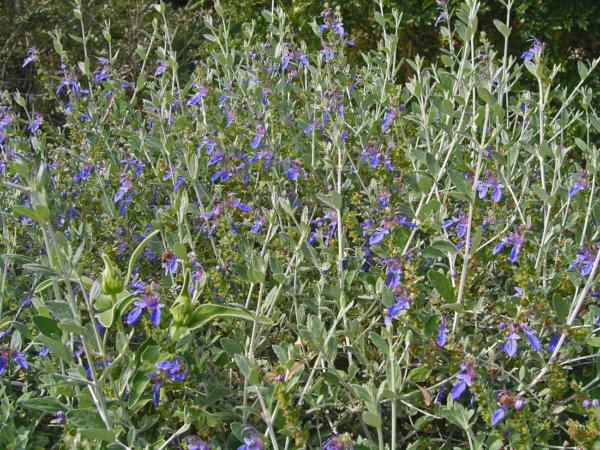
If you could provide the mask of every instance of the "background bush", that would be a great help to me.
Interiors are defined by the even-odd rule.
[[[599,59],[578,61],[564,72],[554,64],[556,40],[511,40],[528,13],[526,1],[503,10],[471,1],[409,7],[405,16],[383,4],[349,3],[315,12],[309,2],[284,9],[267,6],[260,17],[247,6],[101,4],[96,6],[17,2],[13,12],[27,17],[61,24],[48,46],[34,30],[17,57],[13,46],[4,67],[28,75],[3,91],[0,113],[2,236],[0,391],[3,419],[0,441],[5,448],[103,448],[274,449],[519,448],[577,446],[595,449],[599,427],[598,286],[600,204],[597,194],[599,120],[592,87]],[[428,26],[424,59],[403,39]]]

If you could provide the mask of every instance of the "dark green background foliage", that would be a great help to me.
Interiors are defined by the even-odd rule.
[[[561,64],[559,78],[564,85],[573,86],[578,80],[577,61],[591,59],[600,55],[600,2],[596,0],[517,0],[514,5],[512,23],[513,33],[510,40],[510,54],[518,56],[527,48],[533,35],[545,43],[545,54],[551,64]],[[79,42],[79,24],[72,15],[72,2],[53,0],[5,0],[0,7],[0,87],[9,90],[17,89],[34,96],[40,91],[41,80],[37,79],[35,65],[22,69],[21,65],[28,47],[36,47],[44,59],[59,69],[59,57],[54,51],[49,32],[59,28],[63,35],[73,37],[62,42],[69,55],[76,55],[82,51]],[[149,29],[152,15],[152,2],[137,0],[89,0],[82,3],[82,10],[90,27],[95,31],[109,26],[113,41],[120,49],[119,70],[137,73],[139,59],[131,57]],[[439,12],[435,0],[385,0],[383,4],[387,11],[395,7],[403,13],[402,27],[400,31],[399,50],[401,57],[412,58],[418,53],[430,60],[439,53],[441,35],[433,25]],[[176,0],[168,2],[170,23],[177,28],[175,45],[183,74],[191,74],[195,61],[207,54],[212,44],[202,37],[207,31],[201,17],[208,12],[214,14],[213,2]],[[376,48],[381,29],[373,18],[374,2],[367,0],[335,0],[326,4],[339,10],[344,18],[345,27],[357,45],[349,57],[360,58],[360,52]],[[294,1],[287,0],[275,3],[284,7],[292,28],[300,38],[316,48],[319,44],[308,23],[319,15],[325,4],[311,0]],[[232,18],[232,35],[241,39],[241,24],[255,20],[257,34],[265,36],[267,32],[267,23],[259,13],[263,9],[271,9],[271,1],[231,0],[222,3],[227,15]],[[494,28],[493,19],[504,18],[505,8],[500,0],[483,1],[479,16],[479,27],[496,48],[501,48],[502,35]],[[460,2],[450,0],[449,7],[451,11]],[[410,68],[406,65],[400,75],[406,77]],[[590,86],[599,86],[596,75]],[[100,33],[95,33],[96,42],[103,39]],[[93,40],[90,44],[91,53],[95,54]]]

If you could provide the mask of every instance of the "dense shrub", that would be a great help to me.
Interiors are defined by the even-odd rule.
[[[597,193],[599,119],[585,82],[600,60],[579,64],[580,82],[568,90],[554,80],[559,68],[546,65],[544,43],[535,40],[516,54],[509,53],[510,16],[495,25],[506,41],[497,50],[477,33],[478,2],[470,0],[450,12],[442,1],[438,26],[446,44],[435,64],[397,58],[400,13],[381,10],[374,15],[383,36],[376,50],[362,54],[362,64],[350,63],[345,54],[353,45],[337,12],[327,9],[310,24],[321,47],[313,52],[294,36],[281,9],[262,13],[269,24],[266,42],[255,37],[252,23],[243,26],[243,39],[233,46],[227,17],[217,4],[217,19],[206,18],[207,39],[217,49],[198,63],[189,83],[179,78],[178,62],[164,5],[156,5],[147,45],[138,47],[137,60],[121,71],[109,32],[104,33],[105,46],[92,54],[86,46],[90,32],[79,8],[74,11],[83,33],[82,62],[72,58],[57,34],[53,43],[62,67],[49,67],[33,48],[24,61],[46,79],[47,114],[41,115],[18,93],[3,92],[0,118],[2,233],[0,392],[4,419],[0,439],[3,448],[99,448],[278,449],[521,448],[572,445],[594,448],[600,428],[598,264],[600,205]],[[402,85],[395,80],[404,63],[415,76]],[[139,66],[135,78],[125,76]]]

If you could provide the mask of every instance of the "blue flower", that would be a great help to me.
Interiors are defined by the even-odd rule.
[[[299,164],[297,162],[293,161],[292,160],[289,167],[286,172],[286,176],[291,180],[293,181],[297,181],[298,177],[299,177],[301,172],[301,168]]]
[[[570,198],[572,197],[580,191],[586,189],[588,184],[588,182],[586,178],[587,174],[585,172],[581,172],[578,176],[577,180],[575,182],[568,192],[568,197]]]
[[[187,376],[188,372],[187,364],[183,358],[179,356],[175,356],[171,360],[167,360],[157,363],[155,367],[163,372],[169,380],[173,381],[180,380],[185,380]]]
[[[572,268],[578,267],[582,276],[588,276],[591,272],[593,268],[594,262],[596,258],[596,253],[591,246],[587,245],[578,250],[577,254],[575,259],[571,261],[569,265],[569,269],[574,269]]]
[[[251,229],[251,233],[256,234],[260,231],[261,228],[264,223],[264,218],[259,218],[255,220]]]
[[[490,188],[494,189],[493,190],[492,195],[492,200],[497,203],[501,200],[502,196],[502,188],[503,186],[498,179],[491,175],[491,171],[486,171],[486,181],[480,181],[477,186],[477,190],[479,194],[479,198],[482,199],[486,197]]]
[[[316,125],[318,124],[317,120],[314,120],[306,126],[303,131],[304,135],[307,135],[311,133]]]
[[[475,371],[476,367],[475,362],[469,361],[461,364],[461,372],[455,376],[458,380],[453,386],[450,394],[455,401],[459,399],[466,390],[467,388],[471,386],[476,374]]]
[[[504,352],[511,358],[516,354],[518,346],[516,341],[521,338],[515,331],[514,325],[510,325],[509,332],[505,335],[504,339],[506,340],[502,347],[502,351]]]
[[[382,242],[386,235],[390,234],[390,230],[381,227],[376,229],[376,230],[370,238],[369,241],[369,245],[372,246]]]
[[[440,4],[440,13],[436,19],[434,26],[436,27],[438,26],[440,22],[449,20],[449,15],[447,3],[447,0],[436,0],[438,4],[439,6]]]
[[[336,433],[334,433],[323,443],[322,450],[353,450],[354,447],[347,433],[342,436]]]
[[[532,46],[526,51],[521,56],[524,61],[530,61],[535,58],[536,55],[540,54],[543,47],[543,43],[541,41],[534,37],[533,36],[531,40],[532,42]]]
[[[445,318],[443,318],[441,323],[439,327],[438,328],[437,333],[436,342],[439,347],[443,347],[446,345],[447,339],[447,334],[448,330],[447,323]]]
[[[236,207],[240,210],[244,212],[248,213],[252,211],[251,207],[245,203],[241,202],[241,200],[233,193],[229,193],[227,197],[227,205],[230,207]]]
[[[434,400],[434,403],[441,404],[443,400],[447,387],[445,386],[443,386],[440,390],[436,396]]]
[[[210,444],[200,439],[198,436],[192,435],[193,436],[188,436],[185,440],[185,442],[187,450],[210,450]]]
[[[550,339],[550,341],[547,347],[550,352],[554,352],[554,351],[560,340],[561,335],[559,334],[553,334]]]
[[[162,76],[166,70],[169,66],[167,62],[163,61],[160,61],[154,73],[154,76],[157,77]]]
[[[539,352],[541,349],[541,344],[537,336],[536,337],[537,331],[531,328],[524,324],[522,324],[521,329],[526,336],[531,346],[534,350],[534,351]]]
[[[442,223],[442,228],[446,229],[456,227],[456,233],[457,237],[461,239],[465,237],[466,235],[468,224],[468,218],[466,214],[461,211],[458,216],[455,216],[447,220]]]
[[[265,129],[263,125],[257,125],[256,128],[256,133],[254,138],[251,143],[251,148],[255,149],[260,145],[261,141],[265,134]]]
[[[237,115],[235,109],[231,108],[228,111],[227,109],[226,118],[226,127],[229,127],[234,121]]]
[[[35,133],[39,128],[43,122],[43,116],[39,114],[36,114],[34,120],[27,126],[27,130],[32,133]]]
[[[392,107],[384,116],[381,127],[382,131],[386,131],[393,122],[395,119],[397,115],[397,111],[395,107]]]
[[[97,82],[105,81],[106,80],[110,78],[109,67],[109,63],[108,59],[104,58],[98,58],[99,61],[102,66],[102,68],[101,69],[97,69],[94,73],[94,77]]]
[[[196,93],[187,101],[187,105],[190,106],[195,106],[202,101],[202,99],[208,95],[208,89],[205,85],[201,85]]]
[[[504,407],[500,408],[494,412],[491,418],[491,424],[492,426],[496,426],[499,422],[503,420],[505,416],[506,410]]]
[[[510,245],[512,247],[509,260],[512,263],[516,262],[517,259],[523,244],[524,244],[524,238],[523,234],[516,232],[511,232],[508,236],[502,239],[493,249],[492,254],[495,255],[501,251],[506,245]]]
[[[403,270],[403,265],[400,256],[395,256],[395,257],[388,259],[386,271],[387,275],[385,285],[394,289],[399,285],[400,281],[400,277]]]
[[[127,317],[126,325],[132,325],[138,321],[144,309],[149,309],[152,323],[156,326],[160,325],[161,315],[160,309],[165,306],[165,305],[160,302],[160,298],[156,292],[153,292],[155,286],[147,286],[141,300],[134,301],[135,308],[131,310]]]
[[[32,47],[28,48],[26,57],[22,65],[22,69],[28,65],[32,62],[36,60],[37,60],[38,54],[37,49],[36,49]]]
[[[334,210],[330,210],[326,212],[325,217],[320,217],[313,220],[310,224],[315,225],[316,229],[311,235],[309,241],[310,245],[315,246],[316,240],[319,235],[323,237],[324,243],[327,248],[330,244],[330,240],[336,232],[338,223],[337,220],[337,215]]]
[[[242,431],[248,436],[243,437],[244,445],[240,446],[237,450],[264,450],[265,446],[261,439],[261,438],[257,431],[253,427],[249,426],[245,426]]]
[[[121,178],[121,184],[114,197],[113,202],[116,203],[123,199],[123,198],[128,191],[132,188],[133,184],[132,182],[127,175],[122,175]]]
[[[395,303],[389,306],[384,317],[384,321],[386,324],[390,322],[398,316],[402,314],[402,312],[409,309],[410,305],[410,297],[407,292],[401,291],[394,294]]]
[[[378,200],[378,209],[381,209],[386,207],[389,205],[389,201],[391,197],[389,190],[385,189],[381,189],[383,190],[379,193]]]
[[[161,257],[162,265],[165,270],[165,275],[176,274],[178,270],[178,266],[180,259],[171,251],[165,251]]]

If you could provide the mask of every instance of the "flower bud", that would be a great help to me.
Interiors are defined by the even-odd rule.
[[[179,326],[185,326],[190,320],[193,309],[191,298],[189,293],[190,272],[188,268],[185,273],[184,282],[180,294],[176,299],[170,310],[173,318],[174,325]]]
[[[122,274],[120,270],[110,259],[107,254],[103,254],[102,259],[104,260],[105,266],[102,275],[102,290],[104,294],[109,295],[116,295],[122,292],[124,288],[124,280]]]

